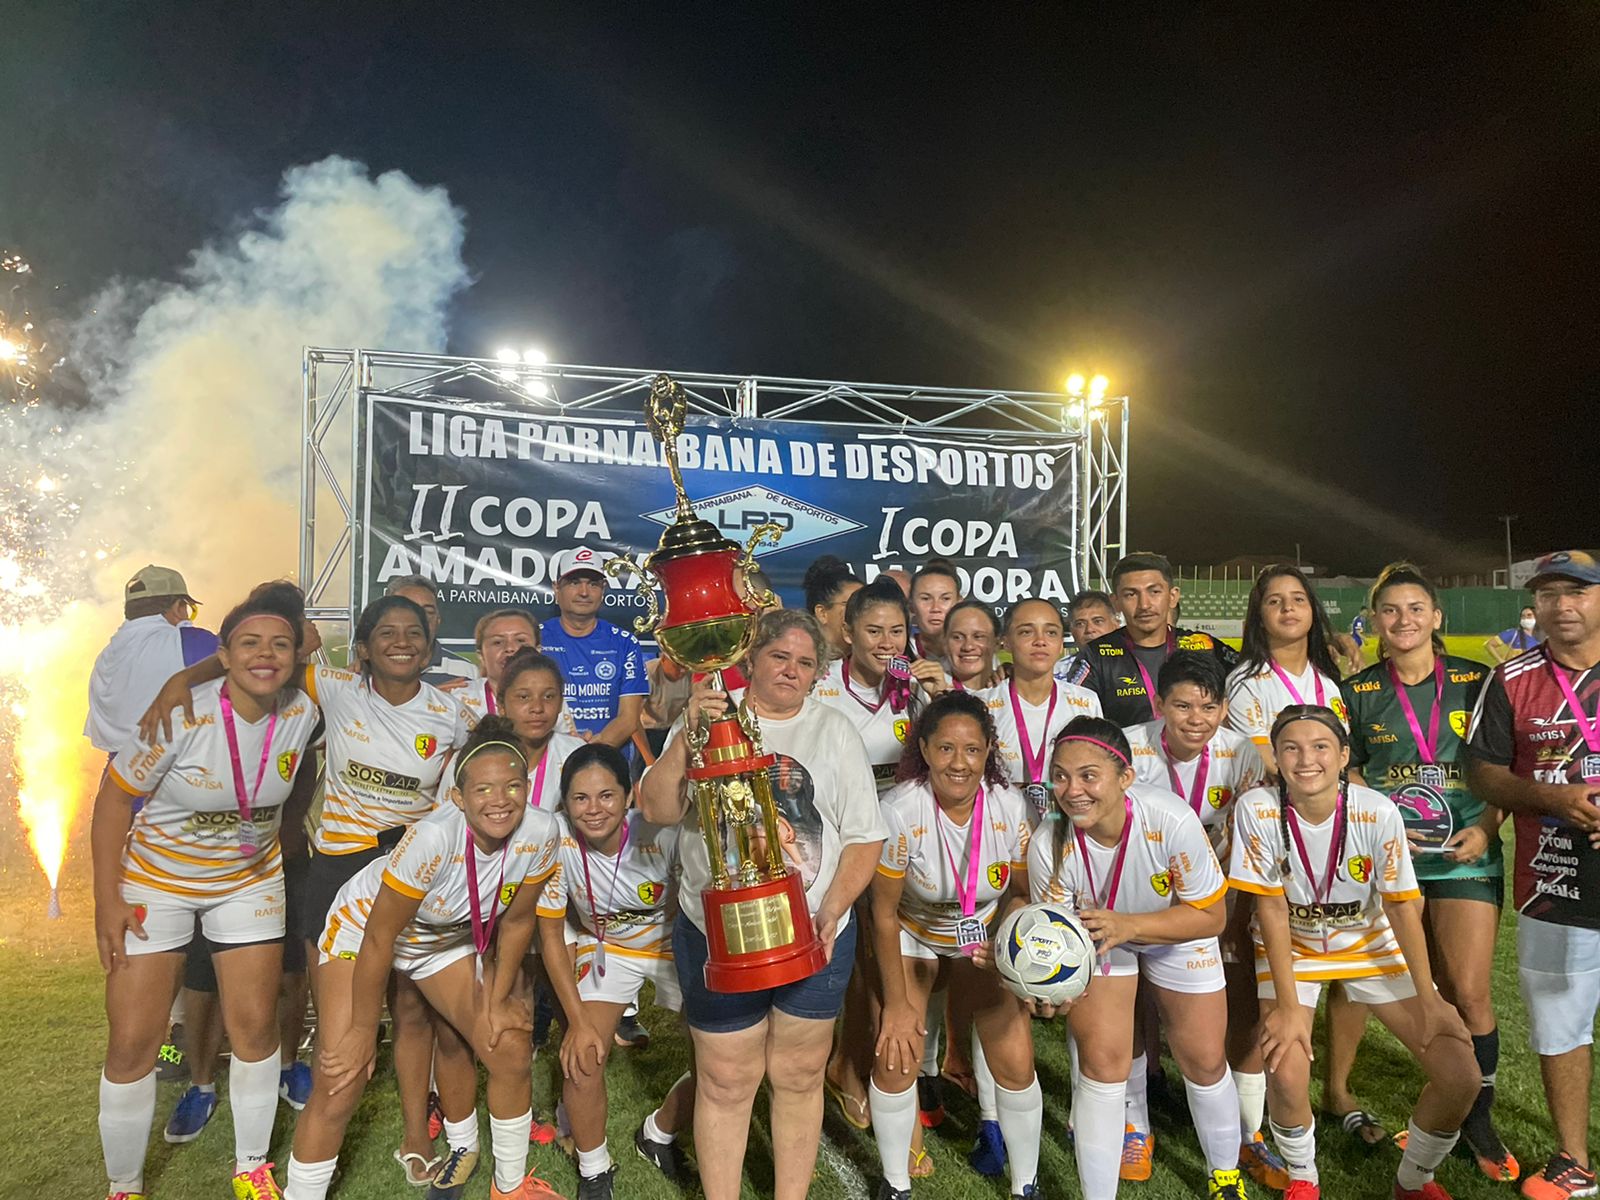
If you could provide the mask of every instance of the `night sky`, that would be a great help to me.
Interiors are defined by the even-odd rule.
[[[467,263],[477,277],[454,317],[451,352],[488,355],[501,343],[544,345],[556,361],[946,385],[1056,389],[1069,368],[1104,371],[1133,398],[1131,540],[1190,564],[1293,549],[1334,570],[1368,571],[1403,553],[1444,569],[1504,555],[1499,514],[1515,512],[1518,556],[1600,538],[1594,467],[1600,379],[1600,6],[1105,7],[1052,18],[999,5],[876,6],[836,21],[818,6],[644,5],[11,5],[0,42],[0,246],[19,249],[81,304],[112,276],[172,277],[189,252],[272,202],[283,169],[336,152],[446,188],[468,215]]]

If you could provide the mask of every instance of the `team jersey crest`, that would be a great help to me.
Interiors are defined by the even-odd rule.
[[[1372,866],[1372,857],[1364,855],[1357,855],[1348,859],[1346,865],[1348,874],[1351,880],[1360,883],[1368,882],[1371,878]]]
[[[1220,810],[1226,805],[1231,797],[1231,789],[1224,786],[1212,786],[1207,789],[1207,801],[1213,809]]]
[[[438,748],[438,740],[436,736],[428,734],[420,734],[415,737],[414,746],[416,751],[420,757],[426,760],[432,757]]]
[[[636,890],[642,902],[647,905],[654,906],[663,894],[665,887],[663,883],[647,880],[639,884]]]
[[[987,878],[991,887],[996,890],[1003,890],[1008,882],[1010,871],[1009,864],[1002,862],[991,863],[987,870]]]
[[[1151,885],[1156,894],[1163,897],[1170,895],[1172,888],[1172,878],[1170,870],[1153,874],[1150,879]]]
[[[291,781],[299,757],[296,751],[287,751],[278,756],[276,762],[277,771],[282,779],[286,781]]]
[[[1468,729],[1470,714],[1464,710],[1453,710],[1449,716],[1449,725],[1459,738],[1466,739],[1468,735]]]
[[[904,743],[909,731],[910,723],[908,719],[904,718],[897,718],[894,723],[893,730],[895,738],[901,743]]]
[[[1348,709],[1342,697],[1336,695],[1329,698],[1329,706],[1341,722],[1348,726],[1349,720]]]
[[[517,882],[509,882],[502,885],[499,894],[499,901],[502,906],[509,906],[515,897],[521,885]]]

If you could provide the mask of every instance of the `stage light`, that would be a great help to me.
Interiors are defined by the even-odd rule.
[[[1083,394],[1086,379],[1082,373],[1074,372],[1066,379],[1066,391],[1071,396],[1077,397]]]
[[[1103,402],[1109,387],[1109,380],[1104,374],[1096,374],[1090,382],[1088,396],[1091,406],[1098,406]]]
[[[537,348],[533,348],[523,351],[522,361],[530,365],[542,366],[548,362],[548,357],[544,350]]]
[[[517,351],[508,347],[497,349],[495,356],[498,361],[508,363],[516,363],[520,361],[520,356]]]
[[[541,380],[536,380],[528,386],[528,390],[534,395],[540,398],[544,398],[548,397],[550,390],[548,384]]]
[[[1085,409],[1083,402],[1080,400],[1074,400],[1068,407],[1069,415],[1075,419],[1080,420],[1084,417]]]

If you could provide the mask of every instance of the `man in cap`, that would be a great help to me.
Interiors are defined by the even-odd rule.
[[[1524,1181],[1522,1192],[1535,1200],[1557,1200],[1597,1194],[1596,1174],[1587,1152],[1591,1099],[1593,1031],[1600,1004],[1600,564],[1591,553],[1572,549],[1538,559],[1529,586],[1545,642],[1498,665],[1481,692],[1472,718],[1467,762],[1470,788],[1487,804],[1515,815],[1514,903],[1519,913],[1517,933],[1518,976],[1558,1145],[1542,1170]]]
[[[566,703],[578,736],[625,749],[639,726],[644,702],[649,690],[642,649],[636,637],[597,617],[606,589],[602,553],[589,546],[580,546],[557,557],[554,596],[559,615],[542,623],[540,641],[543,651],[561,666],[565,682]]]

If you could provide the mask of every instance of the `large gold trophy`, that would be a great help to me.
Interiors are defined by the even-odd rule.
[[[690,762],[686,773],[709,859],[711,883],[702,895],[709,952],[704,976],[708,987],[725,993],[771,989],[807,977],[825,965],[825,955],[811,919],[802,877],[786,867],[781,853],[777,811],[768,770],[776,759],[763,751],[759,725],[744,703],[709,722],[685,722]],[[666,455],[677,498],[676,517],[642,565],[623,555],[606,563],[608,575],[637,574],[637,589],[651,611],[634,622],[640,634],[654,634],[661,652],[692,673],[720,672],[744,658],[755,637],[758,609],[773,602],[769,593],[758,593],[751,583],[755,549],[764,539],[776,543],[780,530],[770,523],[754,529],[744,549],[723,537],[711,523],[697,516],[685,492],[675,444],[687,417],[687,396],[673,379],[660,374],[654,379],[646,409],[647,425]],[[659,585],[665,597],[664,611],[657,608],[654,587]]]

